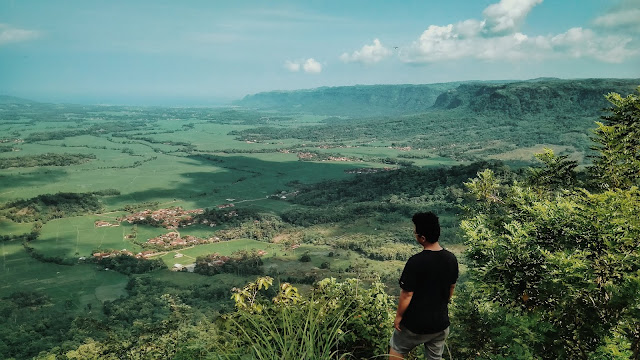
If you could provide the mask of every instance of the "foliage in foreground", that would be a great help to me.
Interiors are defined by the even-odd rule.
[[[390,296],[385,293],[383,283],[375,282],[366,287],[357,279],[349,279],[343,282],[338,282],[332,278],[319,281],[308,296],[301,295],[296,288],[287,283],[282,284],[271,301],[265,296],[273,281],[270,277],[263,277],[241,289],[234,289],[233,297],[236,303],[237,311],[226,318],[229,331],[242,339],[240,349],[250,349],[253,357],[259,359],[341,359],[346,357],[367,358],[386,353],[388,340],[391,329],[393,304]]]
[[[543,168],[532,172],[527,181],[504,184],[490,169],[480,173],[467,186],[477,199],[462,224],[467,238],[467,253],[471,281],[462,288],[454,311],[457,337],[453,337],[455,358],[518,359],[540,358],[557,359],[640,359],[640,231],[640,198],[638,164],[640,149],[636,140],[640,134],[640,99],[632,95],[623,100],[617,95],[609,95],[608,99],[614,104],[613,115],[604,118],[609,124],[599,126],[595,133],[600,153],[588,175],[601,191],[588,190],[575,184],[575,164],[548,151],[538,157],[544,164]],[[625,135],[610,137],[611,132]]]
[[[143,279],[132,281],[131,297],[106,305],[105,311],[108,321],[99,321],[86,317],[73,320],[74,335],[82,340],[71,348],[66,344],[41,353],[36,359],[248,359],[325,359],[368,358],[386,353],[391,328],[393,304],[380,281],[367,285],[354,278],[339,283],[333,278],[320,281],[304,296],[290,284],[284,283],[275,291],[272,278],[261,277],[241,288],[232,290],[236,309],[222,316],[201,313],[192,299],[170,294],[159,295],[153,288],[154,283],[142,284]],[[36,297],[30,296],[34,301],[41,301]]]

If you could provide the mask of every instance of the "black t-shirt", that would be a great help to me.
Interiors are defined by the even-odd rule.
[[[458,276],[458,264],[455,254],[443,249],[438,251],[425,250],[412,256],[407,262],[399,281],[400,286],[404,291],[413,292],[412,300],[403,315],[401,324],[412,332],[420,334],[429,334],[438,332],[447,328],[450,324],[448,314],[448,301],[451,285],[456,283]]]

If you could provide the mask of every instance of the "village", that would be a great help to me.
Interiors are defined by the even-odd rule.
[[[188,226],[193,224],[193,214],[200,214],[204,213],[204,209],[185,210],[180,207],[172,208],[160,209],[153,211],[148,209],[143,211],[131,214],[127,216],[118,218],[119,222],[125,221],[132,224],[141,223],[152,223],[159,224],[168,229],[176,229],[181,226]]]
[[[397,170],[397,168],[385,167],[383,168],[359,168],[348,170],[343,171],[348,174],[373,174],[381,172],[389,171],[393,171]]]
[[[156,255],[156,252],[152,250],[143,251],[136,254],[126,249],[120,250],[114,250],[107,252],[96,252],[91,255],[97,260],[122,255],[134,257],[138,259],[147,259],[152,256]],[[80,260],[84,260],[84,258],[80,258]]]
[[[11,143],[9,142],[16,143],[23,143],[24,141],[23,139],[17,138],[0,138],[0,143]]]
[[[97,252],[93,254],[93,258],[100,259],[113,256],[124,255],[145,259],[158,254],[157,250],[167,250],[211,243],[219,242],[221,238],[214,236],[205,239],[190,235],[181,236],[177,229],[181,227],[191,226],[197,223],[193,216],[205,213],[203,209],[185,210],[180,207],[174,208],[166,208],[155,210],[146,209],[142,211],[129,214],[129,215],[117,218],[115,222],[111,221],[98,220],[93,223],[96,228],[109,227],[119,227],[122,221],[132,224],[143,224],[160,225],[172,231],[153,238],[147,239],[141,246],[156,248],[156,251],[148,250],[135,254],[125,249],[106,252]],[[210,227],[214,227],[218,224],[203,218],[199,223]],[[222,204],[217,206],[218,209],[224,209],[234,207],[233,203]],[[224,215],[228,217],[237,216],[237,212],[233,210]],[[136,234],[129,234],[124,237],[127,239],[135,239]]]
[[[210,243],[219,242],[221,238],[215,237],[211,237],[207,239],[202,239],[194,236],[188,235],[181,237],[177,231],[173,231],[159,236],[154,238],[148,239],[144,244],[150,245],[154,245],[158,247],[169,248],[173,248]]]

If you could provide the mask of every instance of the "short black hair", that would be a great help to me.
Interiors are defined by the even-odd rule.
[[[433,243],[437,242],[440,236],[440,228],[438,216],[431,212],[424,212],[420,213],[413,214],[412,220],[415,226],[417,235],[424,236],[428,243]]]

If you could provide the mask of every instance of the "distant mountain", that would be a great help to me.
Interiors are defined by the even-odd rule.
[[[36,104],[37,102],[30,100],[22,98],[20,98],[12,96],[4,95],[0,95],[0,104]]]
[[[589,79],[571,80],[549,79],[538,79],[530,81],[501,84],[481,84],[475,83],[463,84],[454,89],[443,92],[436,100],[433,109],[457,109],[466,110],[476,113],[499,113],[514,117],[530,115],[548,114],[585,115],[589,116],[601,114],[601,109],[610,105],[604,98],[604,94],[615,92],[625,95],[633,93],[640,84],[640,79]]]
[[[434,104],[439,95],[462,84],[462,82],[418,85],[366,85],[334,87],[325,87],[305,90],[264,92],[252,95],[248,95],[241,100],[234,102],[234,105],[262,110],[277,110],[283,112],[298,112],[325,115],[337,115],[358,117],[378,115],[393,115],[417,113],[428,111]]]
[[[565,80],[554,78],[539,78],[524,81],[476,81],[418,85],[384,85],[329,87],[305,90],[265,92],[246,96],[241,100],[234,102],[234,105],[261,110],[275,110],[283,112],[291,112],[358,117],[397,115],[422,113],[434,110],[463,109],[476,113],[499,112],[516,118],[525,114],[539,114],[551,111],[590,115],[596,114],[608,104],[602,95],[611,92],[618,92],[625,95],[633,92],[640,83],[640,79],[591,79]]]

